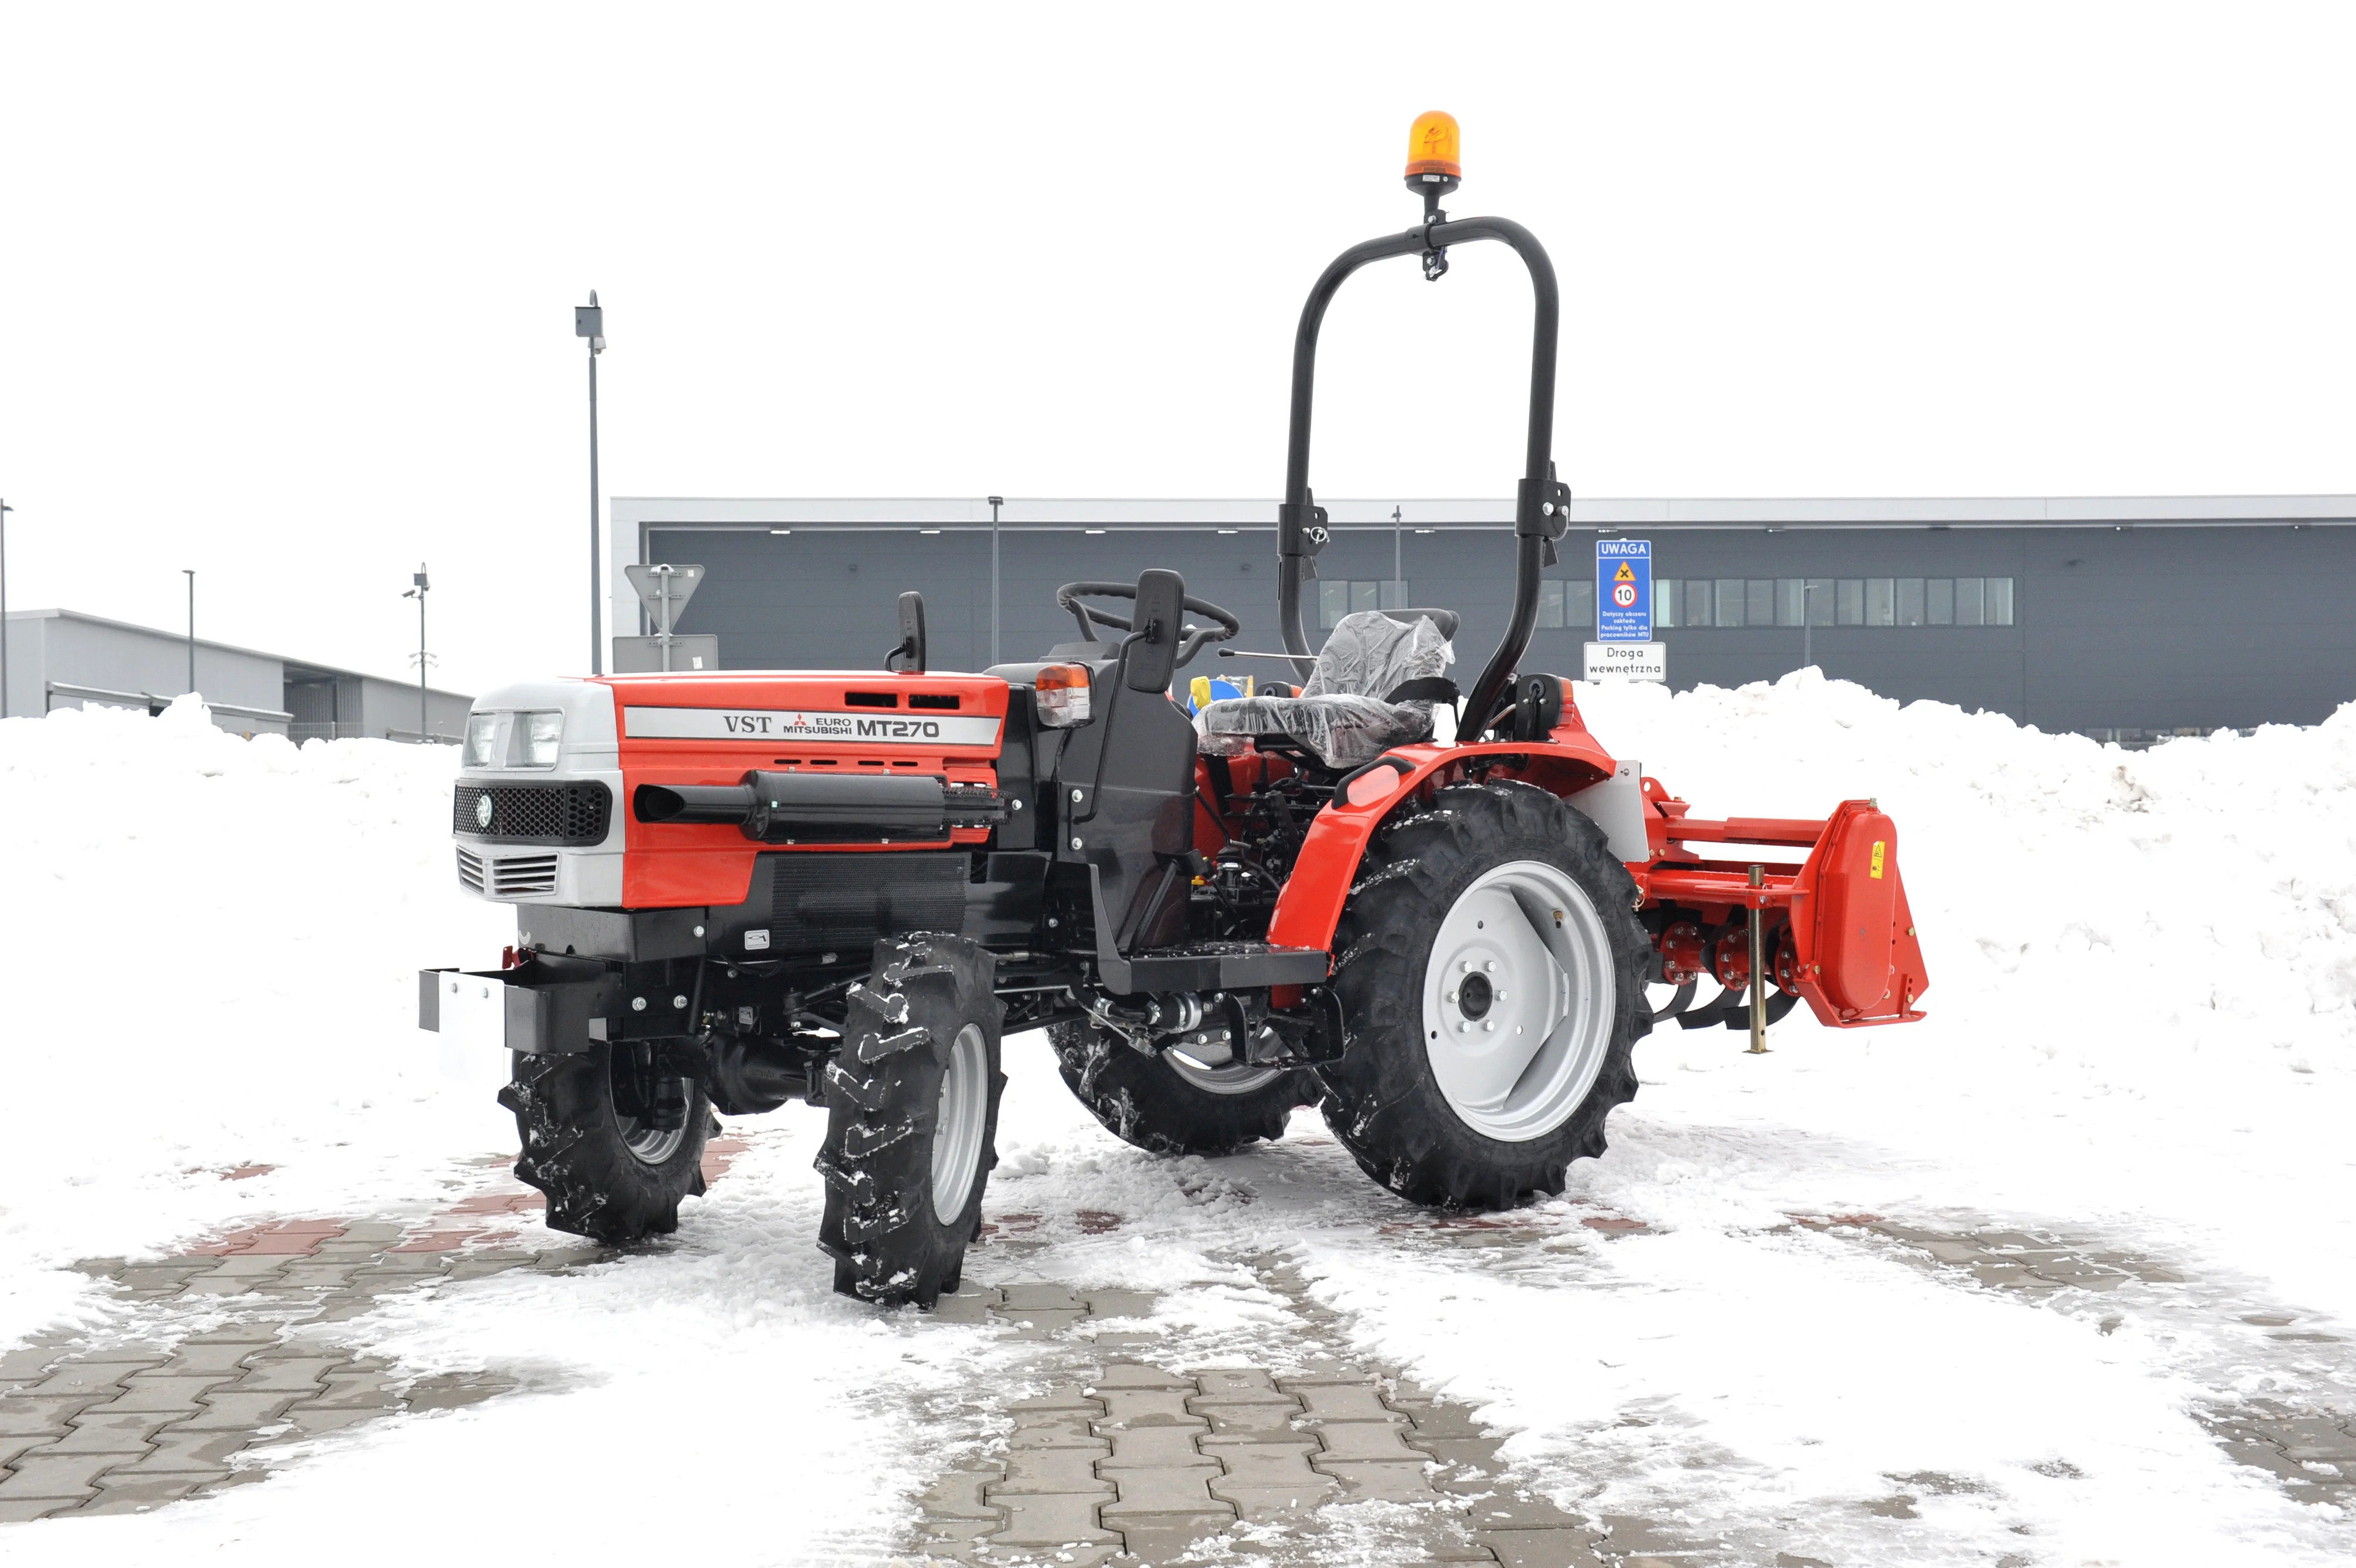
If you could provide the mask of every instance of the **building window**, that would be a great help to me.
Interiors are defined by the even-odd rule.
[[[1320,626],[1330,630],[1346,615],[1364,610],[1388,610],[1406,607],[1409,602],[1406,595],[1407,585],[1403,581],[1323,579],[1319,583]]]
[[[1655,624],[1663,628],[1797,628],[1802,626],[1934,627],[2008,627],[2015,624],[2015,580],[2009,577],[1892,578],[1665,579],[1656,584]],[[1586,600],[1591,613],[1591,585]]]
[[[1542,582],[1537,622],[1537,628],[1553,629],[1567,628],[1592,630],[1595,623],[1595,589],[1592,581],[1547,579]]]

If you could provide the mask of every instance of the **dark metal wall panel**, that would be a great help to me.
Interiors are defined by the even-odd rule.
[[[2047,729],[2208,727],[2317,722],[2356,693],[2356,528],[2196,526],[2063,527],[1660,528],[1651,531],[1657,579],[2007,576],[2015,580],[2015,624],[2008,627],[1815,627],[1807,639],[1818,666],[1901,701],[1928,699],[2006,713]],[[895,527],[840,532],[657,529],[650,558],[705,564],[711,571],[680,630],[718,635],[729,668],[875,667],[894,639],[893,601],[906,587],[926,594],[934,667],[979,670],[989,662],[990,534]],[[1273,529],[1223,534],[1207,528],[1001,532],[1002,658],[1030,660],[1077,634],[1052,601],[1059,583],[1094,578],[1130,580],[1149,565],[1179,570],[1192,593],[1235,610],[1246,627],[1237,647],[1277,649]],[[1502,631],[1510,603],[1512,541],[1505,529],[1340,532],[1317,563],[1323,578],[1377,582],[1392,577],[1395,546],[1412,603],[1452,607],[1465,618],[1456,641],[1461,677],[1478,671]],[[1778,677],[1802,663],[1800,628],[1676,628],[1663,630],[1674,685],[1732,685]],[[1538,629],[1523,668],[1578,674],[1589,626]],[[1594,533],[1569,536],[1552,575],[1575,584],[1590,579]],[[1274,668],[1202,658],[1186,673]],[[1311,584],[1307,618],[1315,640],[1317,585]]]

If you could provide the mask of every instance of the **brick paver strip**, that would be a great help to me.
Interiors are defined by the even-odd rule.
[[[1255,1404],[1237,1405],[1204,1401],[1189,1401],[1189,1410],[1209,1421],[1211,1435],[1224,1440],[1288,1442],[1300,1440],[1305,1434],[1295,1425],[1300,1416],[1299,1407],[1288,1399],[1284,1404]]]
[[[342,1363],[339,1357],[290,1357],[268,1359],[256,1358],[245,1376],[230,1388],[230,1392],[289,1392],[310,1398],[321,1391],[320,1380],[323,1374]]]
[[[70,1415],[104,1402],[108,1390],[100,1390],[76,1395],[37,1396],[20,1393],[0,1398],[0,1437],[27,1434],[62,1435]]]
[[[153,1434],[166,1423],[179,1418],[171,1412],[118,1412],[100,1408],[70,1417],[70,1432],[39,1451],[49,1454],[107,1453],[135,1455],[147,1452]]]
[[[1239,1442],[1205,1438],[1200,1444],[1200,1453],[1221,1461],[1232,1484],[1248,1487],[1294,1486],[1316,1489],[1331,1489],[1334,1483],[1311,1467],[1309,1458],[1317,1450],[1314,1442],[1278,1443]]]
[[[1547,1529],[1525,1530],[1479,1530],[1473,1539],[1492,1552],[1502,1568],[1593,1568],[1605,1560],[1596,1548],[1603,1539],[1580,1529]],[[1680,1568],[1690,1560],[1682,1553],[1674,1561],[1650,1556],[1628,1556],[1615,1560],[1628,1568]]]
[[[167,1428],[157,1433],[152,1452],[134,1466],[118,1467],[112,1474],[119,1476],[133,1474],[154,1477],[177,1474],[227,1472],[230,1458],[246,1445],[252,1434],[241,1432],[191,1431]]]
[[[102,1407],[112,1412],[170,1412],[179,1415],[191,1415],[203,1408],[202,1395],[209,1391],[234,1383],[242,1373],[234,1369],[224,1373],[190,1376],[145,1374],[127,1380],[123,1392]]]
[[[1117,1470],[1199,1466],[1207,1455],[1194,1445],[1200,1426],[1157,1425],[1108,1425],[1103,1428],[1111,1444],[1109,1454],[1100,1463],[1099,1469],[1108,1475]]]
[[[994,1546],[1056,1546],[1067,1543],[1119,1542],[1119,1536],[1100,1527],[1095,1514],[1100,1497],[1092,1493],[1069,1495],[1010,1494],[1001,1501],[1010,1521],[1006,1529],[990,1537]]]
[[[1295,1523],[1308,1519],[1339,1494],[1338,1485],[1321,1477],[1318,1484],[1284,1487],[1259,1487],[1238,1484],[1228,1477],[1211,1481],[1210,1489],[1214,1496],[1236,1506],[1240,1520],[1247,1524]]]
[[[1269,1373],[1258,1369],[1214,1369],[1198,1371],[1194,1378],[1201,1391],[1195,1402],[1227,1404],[1276,1404],[1301,1409],[1299,1398],[1278,1390]]]
[[[1108,1444],[1093,1434],[1089,1411],[1017,1412],[1008,1440],[1009,1450],[1033,1448],[1076,1448],[1098,1452],[1107,1451]]]
[[[1308,1416],[1316,1421],[1352,1423],[1401,1423],[1405,1419],[1381,1403],[1377,1389],[1366,1382],[1343,1385],[1283,1379],[1280,1386],[1301,1398]]]
[[[5,1478],[0,1478],[0,1500],[23,1500],[39,1498],[79,1500],[95,1491],[95,1477],[114,1466],[121,1456],[109,1454],[80,1454],[45,1456],[38,1451],[17,1457]]]
[[[1151,1514],[1228,1515],[1233,1510],[1211,1497],[1207,1482],[1223,1473],[1215,1462],[1194,1468],[1169,1467],[1107,1472],[1119,1491],[1118,1499],[1104,1505],[1099,1513],[1108,1526],[1130,1515]]]
[[[1232,1513],[1189,1513],[1130,1516],[1119,1526],[1128,1553],[1149,1564],[1164,1564],[1190,1555],[1203,1561],[1233,1560],[1233,1554],[1218,1538],[1235,1522]],[[1194,1554],[1190,1549],[1206,1541],[1215,1543],[1209,1551]]]
[[[1424,1464],[1384,1461],[1338,1461],[1312,1455],[1312,1466],[1344,1483],[1346,1500],[1416,1501],[1429,1499],[1440,1494],[1432,1487]]]
[[[1108,1413],[1096,1423],[1100,1430],[1119,1426],[1172,1425],[1207,1430],[1208,1421],[1186,1409],[1186,1394],[1180,1389],[1098,1388]]]
[[[932,1519],[998,1521],[1002,1516],[997,1508],[982,1500],[984,1487],[999,1479],[995,1471],[947,1471],[938,1476],[917,1499],[924,1513]]]
[[[1010,1450],[1004,1479],[986,1486],[985,1494],[993,1503],[1013,1495],[1068,1495],[1095,1494],[1108,1499],[1115,1494],[1111,1483],[1098,1478],[1096,1466],[1106,1451],[1101,1444],[1094,1448],[1061,1447]]]
[[[1311,1428],[1322,1441],[1324,1451],[1317,1457],[1322,1460],[1354,1461],[1365,1460],[1422,1463],[1430,1456],[1402,1442],[1403,1425],[1366,1422],[1315,1423]]]

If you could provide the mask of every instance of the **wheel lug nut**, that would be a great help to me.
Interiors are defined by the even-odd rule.
[[[1495,1026],[1494,1022],[1487,1022],[1483,1025],[1484,1032],[1494,1032]]]
[[[1486,961],[1483,965],[1484,972],[1494,972],[1497,967],[1496,963],[1494,960]]]

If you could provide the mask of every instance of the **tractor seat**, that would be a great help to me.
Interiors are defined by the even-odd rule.
[[[1441,676],[1454,654],[1437,618],[1413,612],[1409,620],[1376,611],[1362,611],[1344,617],[1331,631],[1298,697],[1257,696],[1214,701],[1201,709],[1198,750],[1206,755],[1239,755],[1258,736],[1284,737],[1307,750],[1330,768],[1344,769],[1365,764],[1392,746],[1430,738],[1434,701],[1453,699],[1453,688]]]

